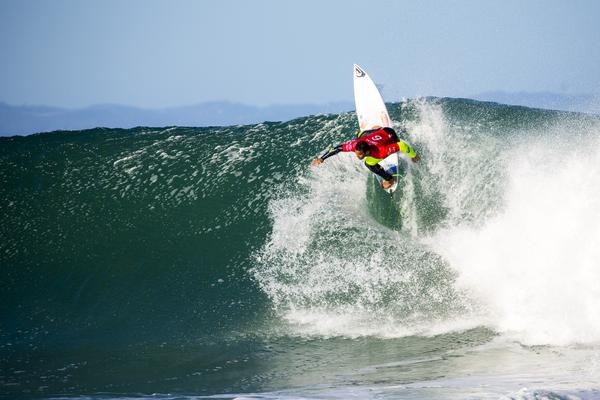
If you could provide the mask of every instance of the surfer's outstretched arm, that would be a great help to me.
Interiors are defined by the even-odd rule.
[[[326,159],[332,156],[337,154],[342,151],[342,146],[341,144],[331,148],[325,153],[319,157],[313,160],[311,164],[314,165],[319,165]]]

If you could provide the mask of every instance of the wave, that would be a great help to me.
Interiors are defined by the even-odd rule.
[[[269,334],[335,336],[383,336],[431,335],[483,325],[531,345],[599,342],[600,327],[592,315],[599,303],[597,261],[600,235],[598,192],[600,176],[600,118],[588,115],[528,109],[461,99],[427,98],[388,105],[395,127],[407,127],[408,138],[422,155],[420,164],[407,167],[400,194],[390,200],[353,156],[341,153],[318,168],[309,168],[309,162],[320,150],[354,136],[356,125],[354,113],[312,116],[285,122],[231,127],[103,129],[54,133],[0,139],[0,194],[4,224],[0,230],[0,255],[4,317],[3,339],[18,346],[91,340],[127,344],[133,339],[159,342],[167,338],[186,341],[212,334],[252,331]]]
[[[599,306],[600,298],[596,285],[600,272],[594,265],[599,256],[600,232],[598,192],[600,176],[600,126],[597,118],[461,100],[428,100],[399,105],[401,116],[395,123],[406,127],[423,160],[405,175],[402,197],[391,199],[371,195],[379,192],[351,157],[339,157],[325,168],[308,172],[303,193],[294,192],[271,201],[270,212],[274,222],[269,241],[256,256],[259,266],[253,270],[258,282],[296,334],[394,337],[412,335],[430,335],[484,325],[526,344],[551,344],[592,343],[600,341],[600,327],[592,311]],[[392,202],[395,213],[384,211]]]

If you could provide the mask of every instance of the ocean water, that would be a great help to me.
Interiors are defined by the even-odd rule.
[[[421,163],[405,166],[400,189],[392,198],[376,187],[376,181],[352,154],[340,154],[314,169],[309,161],[324,149],[354,136],[357,127],[354,113],[313,116],[285,122],[232,127],[100,129],[0,138],[0,398],[98,399],[600,399],[600,117],[591,115],[532,109],[466,100],[427,98],[388,105],[395,126],[407,128],[407,138],[421,155]]]

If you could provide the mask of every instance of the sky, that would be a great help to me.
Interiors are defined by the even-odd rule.
[[[553,92],[567,94],[600,94],[600,1],[594,0],[418,0],[250,0],[0,0],[0,102],[16,105],[41,105],[76,108],[99,104],[118,104],[146,108],[165,108],[215,101],[229,101],[261,106],[284,104],[352,102],[352,63],[360,64],[381,88],[385,101],[424,96],[470,97],[488,91],[521,92]]]

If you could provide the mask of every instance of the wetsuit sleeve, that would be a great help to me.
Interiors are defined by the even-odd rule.
[[[325,153],[319,157],[320,159],[324,160],[332,156],[337,154],[342,151],[342,146],[341,144],[331,148]]]
[[[358,140],[353,140],[341,144],[329,149],[326,153],[319,157],[323,160],[324,160],[330,157],[339,153],[340,152],[353,152],[358,142]]]
[[[366,162],[365,163],[366,167],[372,172],[378,175],[387,181],[393,179],[393,176],[385,171],[379,164],[370,164]]]
[[[404,141],[398,141],[397,143],[399,150],[406,154],[410,157],[412,158],[416,157],[416,153],[414,149]]]

